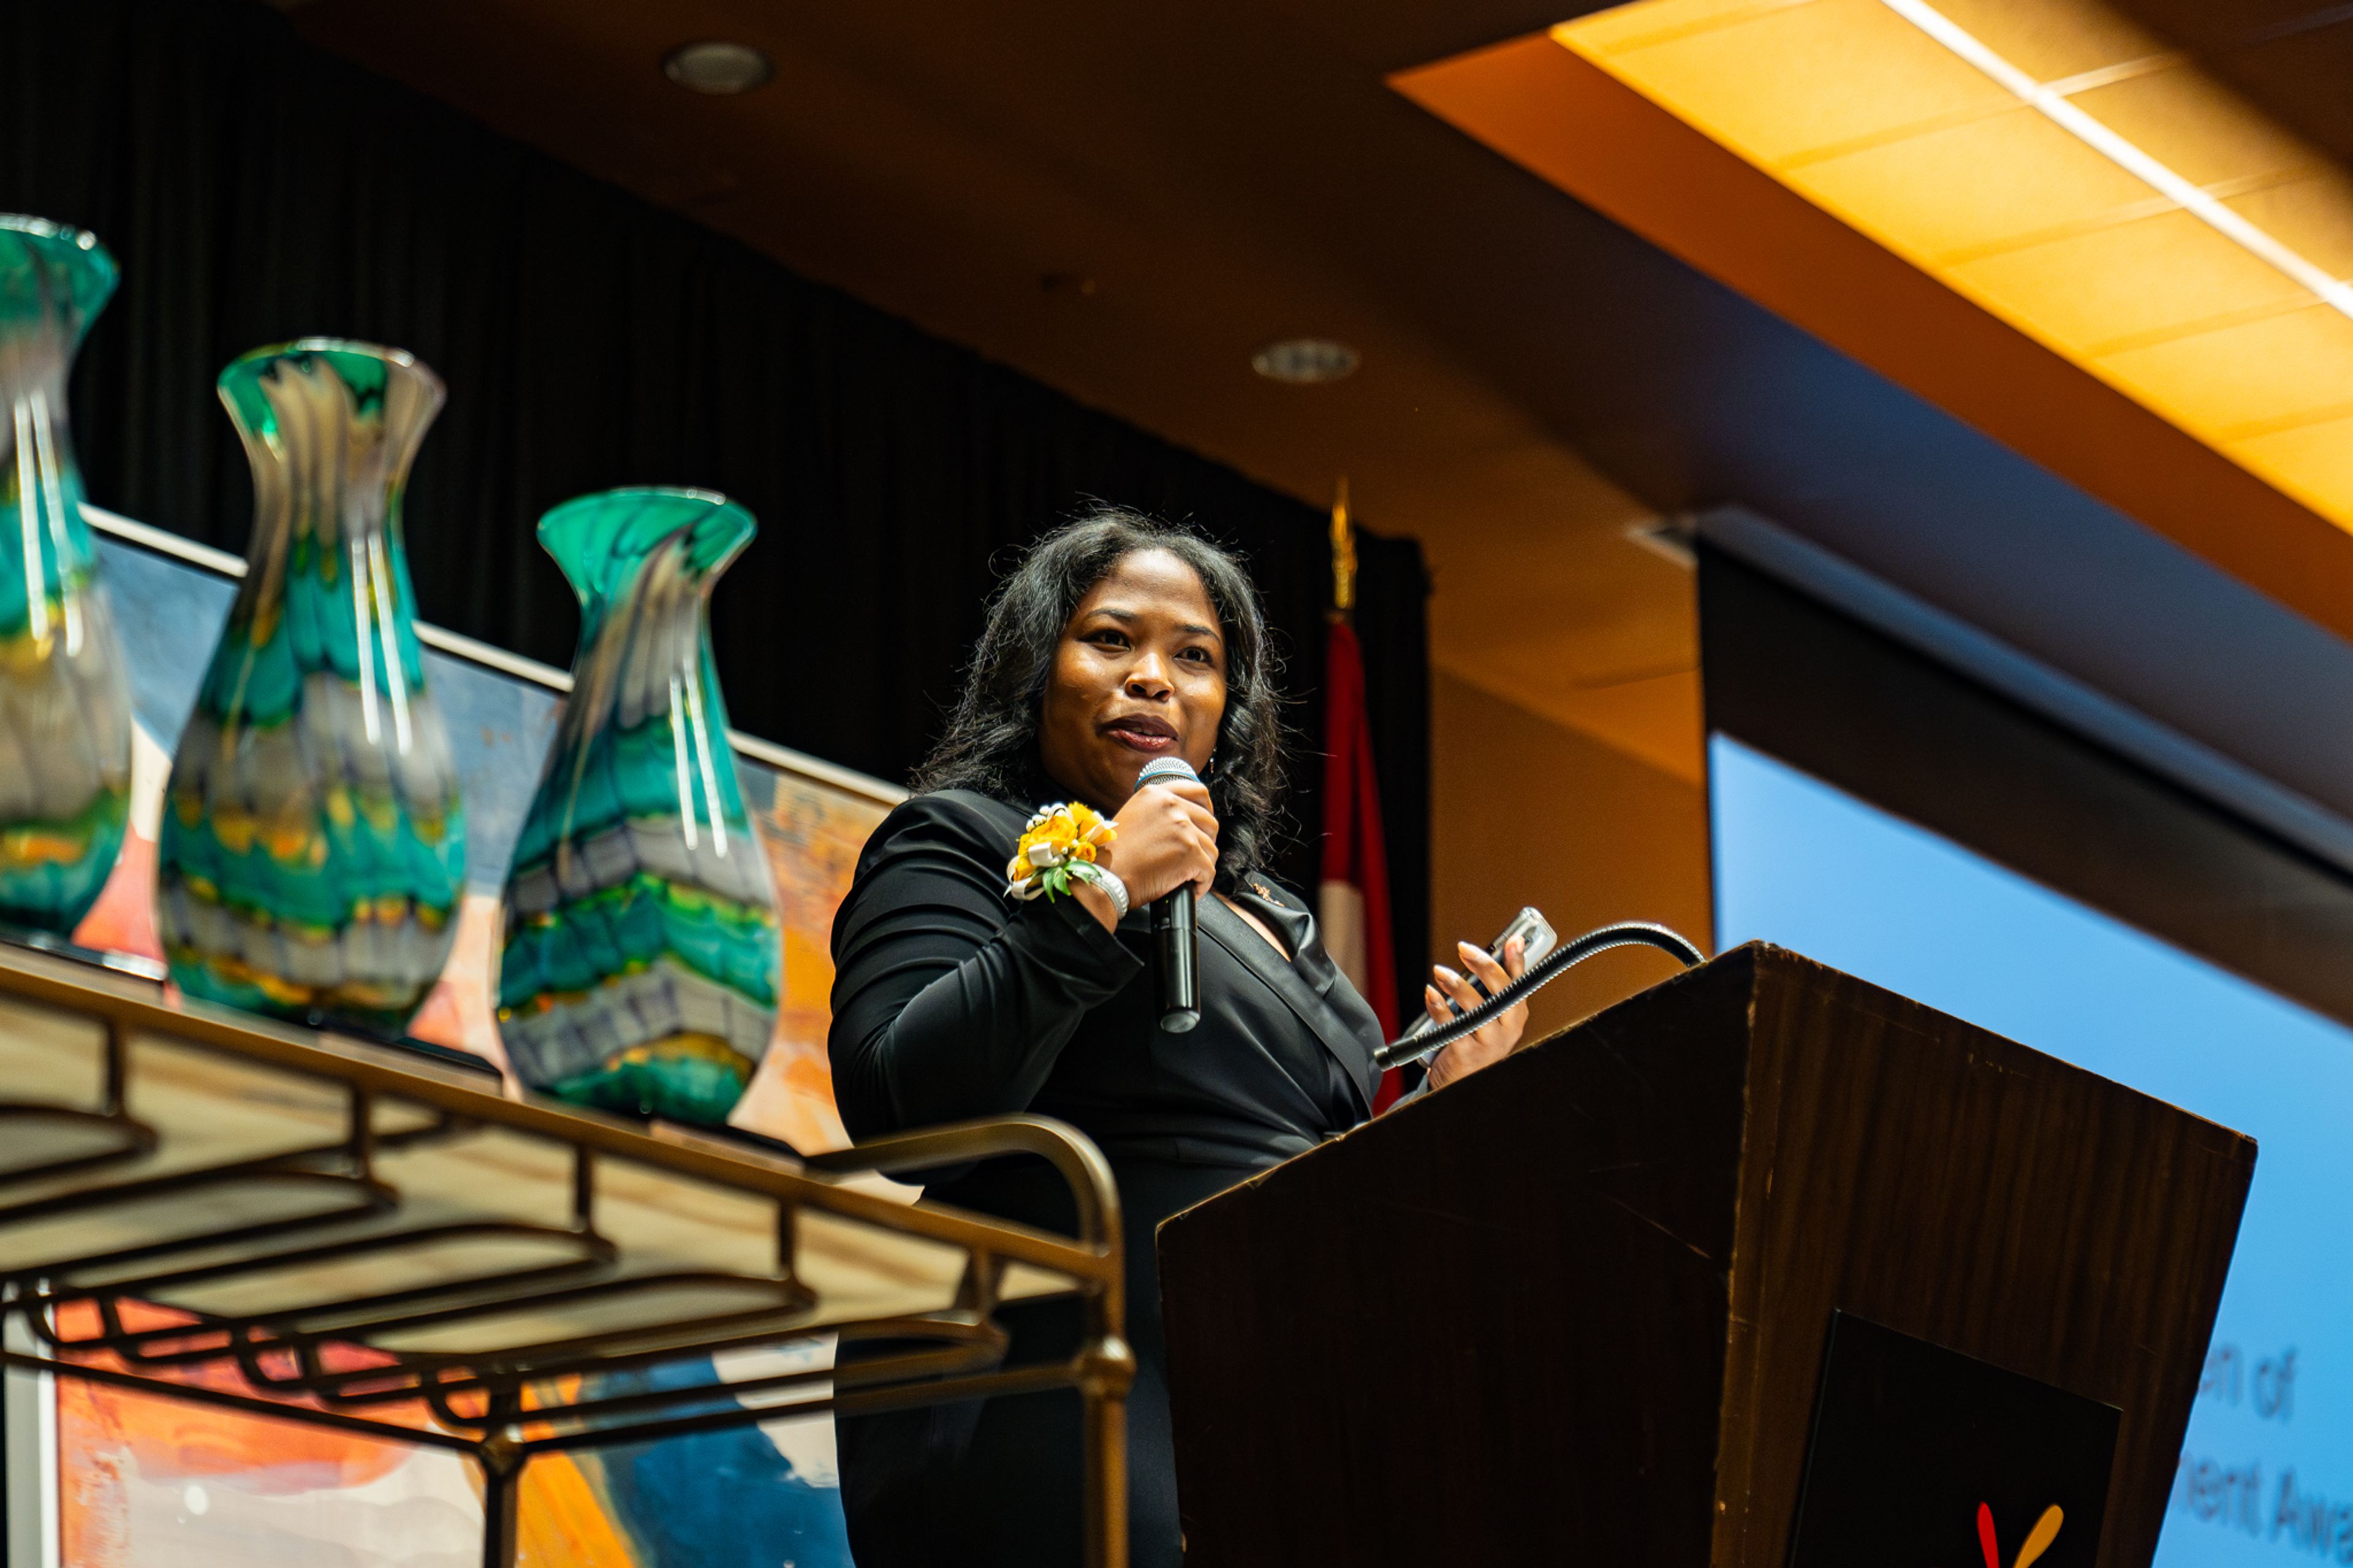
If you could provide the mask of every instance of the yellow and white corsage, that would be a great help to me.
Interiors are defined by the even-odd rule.
[[[1124,917],[1129,902],[1125,887],[1115,874],[1097,863],[1100,852],[1115,839],[1114,825],[1083,803],[1072,802],[1045,805],[1029,820],[1008,868],[1008,893],[1022,901],[1071,893],[1073,881],[1096,885],[1111,898],[1117,915]]]

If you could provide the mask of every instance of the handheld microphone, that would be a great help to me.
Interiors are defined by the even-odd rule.
[[[1190,1031],[1199,1021],[1198,978],[1198,939],[1194,889],[1188,884],[1171,892],[1152,906],[1151,925],[1156,954],[1156,985],[1161,1029],[1174,1034]],[[1147,763],[1137,776],[1136,788],[1165,782],[1199,782],[1198,773],[1179,757],[1161,757]]]

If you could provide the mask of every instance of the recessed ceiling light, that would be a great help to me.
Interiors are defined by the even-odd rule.
[[[721,40],[688,43],[672,51],[663,61],[664,74],[673,82],[691,90],[710,95],[731,95],[748,91],[770,79],[775,70],[766,54],[747,45]]]
[[[1251,363],[1257,374],[1271,380],[1293,384],[1316,384],[1337,381],[1356,372],[1361,360],[1356,349],[1333,339],[1298,338],[1271,342],[1254,353]]]

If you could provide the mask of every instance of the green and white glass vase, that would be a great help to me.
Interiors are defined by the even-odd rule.
[[[0,395],[7,423],[0,427],[0,921],[69,935],[100,892],[123,841],[129,795],[132,720],[124,664],[81,504],[85,494],[69,433],[66,395],[69,368],[88,327],[117,285],[117,266],[91,235],[29,217],[0,215]]]
[[[248,353],[224,370],[217,386],[252,467],[257,505],[247,572],[174,760],[159,844],[157,923],[174,978],[191,995],[304,1021],[397,1034],[427,996],[448,957],[463,889],[464,821],[459,777],[426,676],[401,535],[400,508],[407,470],[445,394],[434,374],[401,351],[327,338]]]
[[[776,1011],[781,960],[772,872],[745,812],[710,645],[707,603],[718,577],[757,531],[749,512],[721,495],[688,489],[626,489],[574,500],[547,513],[537,534],[579,595],[583,618],[571,695],[520,836],[505,894],[498,1022],[510,1062],[524,1083],[575,1102],[704,1124],[723,1122],[767,1047]]]

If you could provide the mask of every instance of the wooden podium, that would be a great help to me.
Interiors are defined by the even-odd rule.
[[[1785,951],[1743,947],[1167,1221],[1159,1233],[1180,1490],[1191,1567],[1577,1563],[1778,1568],[1788,1552],[1827,1332],[1836,1309],[2122,1409],[2097,1561],[2134,1568],[2151,1559],[2255,1158],[2251,1139]]]

